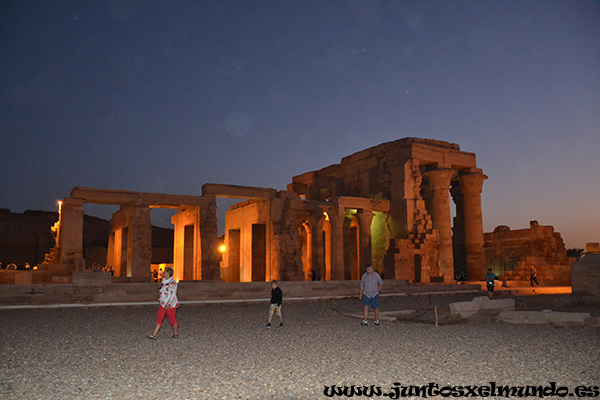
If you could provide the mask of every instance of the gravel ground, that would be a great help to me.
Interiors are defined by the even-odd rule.
[[[332,301],[284,302],[283,309],[286,326],[264,329],[268,304],[242,304],[182,306],[178,312],[180,339],[173,339],[167,321],[156,342],[145,338],[152,331],[157,306],[6,310],[0,311],[0,332],[3,338],[0,350],[0,399],[325,399],[324,387],[334,385],[377,385],[388,391],[397,382],[406,385],[423,385],[434,382],[440,385],[484,385],[491,381],[504,385],[547,385],[551,380],[574,389],[577,385],[600,386],[600,328],[571,328],[502,325],[494,322],[440,325],[439,329],[429,323],[385,322],[380,326],[361,327],[358,319],[345,316],[343,312],[360,311],[359,299],[338,300]],[[449,302],[468,300],[468,295],[425,297],[386,297],[381,300],[382,310],[421,309],[437,305],[443,313]],[[535,307],[552,308],[536,298]]]

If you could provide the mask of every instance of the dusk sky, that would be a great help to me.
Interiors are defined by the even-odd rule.
[[[341,1],[0,1],[0,207],[23,213],[27,209],[57,211],[56,201],[68,196],[75,186],[177,194],[200,195],[204,182],[284,189],[294,176],[340,162],[342,157],[379,144],[408,136],[459,143],[461,150],[476,153],[478,165],[488,177],[482,192],[484,232],[503,224],[515,229],[528,228],[530,219],[556,228],[569,248],[600,241],[600,1],[383,1],[355,0]],[[85,213],[109,219],[115,206],[85,206]],[[153,223],[164,226],[171,212],[152,211]],[[221,215],[229,204],[219,201]]]

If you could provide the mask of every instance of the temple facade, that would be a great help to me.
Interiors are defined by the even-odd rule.
[[[464,271],[470,280],[484,279],[485,271],[484,241],[481,202],[481,190],[486,177],[476,165],[475,154],[461,151],[457,144],[433,140],[406,138],[373,147],[343,158],[340,163],[293,177],[286,190],[216,184],[202,185],[202,196],[185,196],[76,187],[62,202],[56,237],[57,245],[53,252],[56,263],[82,265],[83,203],[120,205],[112,217],[107,260],[117,276],[125,276],[142,281],[150,279],[151,233],[150,210],[154,208],[170,208],[178,211],[172,218],[174,229],[173,262],[176,280],[219,280],[230,282],[319,279],[324,280],[357,280],[367,264],[371,264],[387,279],[405,279],[411,282],[452,282],[458,271]],[[241,199],[226,213],[224,239],[225,251],[220,253],[216,214],[218,197]],[[451,210],[451,198],[455,207],[454,218]]]

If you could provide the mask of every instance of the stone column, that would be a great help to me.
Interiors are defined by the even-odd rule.
[[[483,224],[481,204],[481,194],[483,182],[488,177],[480,172],[475,172],[459,176],[458,181],[460,185],[463,200],[464,232],[466,259],[467,278],[471,280],[480,280],[485,278],[485,262],[484,245]]]
[[[345,212],[343,210],[340,212],[344,212],[344,215],[340,215],[335,210],[328,214],[331,225],[331,280],[344,280],[344,251],[343,228],[344,218],[345,220]]]
[[[465,245],[464,224],[464,203],[461,188],[458,180],[453,180],[452,185],[450,189],[450,193],[456,206],[456,214],[453,225],[453,246],[454,268],[455,275],[459,271],[463,271],[466,273]]]
[[[115,212],[114,212],[110,221],[110,232],[111,232],[108,251],[107,262],[114,270],[116,277],[127,277],[127,259],[123,257],[123,249],[125,246],[125,256],[127,253],[127,243],[123,243],[123,230],[126,226],[126,218],[122,206]]]
[[[452,245],[451,217],[449,205],[449,190],[452,176],[455,172],[451,169],[441,168],[425,172],[423,176],[429,183],[429,203],[427,208],[432,218],[433,228],[438,230],[440,244],[439,255],[440,269],[439,274],[445,277],[444,281],[454,279],[454,271]]]
[[[323,227],[325,220],[322,211],[318,210],[315,214],[311,215],[309,219],[311,227],[311,231],[312,263],[312,267],[316,270],[320,270],[320,279],[324,281],[326,276],[325,265],[324,243],[323,236]]]
[[[137,280],[150,280],[152,250],[151,235],[152,228],[151,224],[150,209],[147,204],[139,203],[131,203],[124,207],[127,214],[128,226],[127,249],[128,247],[127,262],[127,267],[130,267],[131,277]]]
[[[367,265],[372,263],[371,234],[371,224],[375,215],[370,210],[364,210],[354,215],[357,217],[359,225],[359,277],[363,270]]]
[[[61,202],[59,217],[59,230],[57,238],[57,243],[59,255],[58,262],[62,264],[74,264],[77,270],[83,270],[83,214],[82,207],[83,201],[71,198],[66,198]]]
[[[174,229],[173,259],[174,277],[177,280],[200,280],[202,275],[201,272],[201,256],[199,235],[200,217],[200,206],[182,206],[171,219]]]
[[[216,214],[217,210],[216,197],[213,195],[203,195],[205,203],[200,209],[200,235],[201,261],[201,280],[220,280],[220,263],[217,242],[218,231]]]

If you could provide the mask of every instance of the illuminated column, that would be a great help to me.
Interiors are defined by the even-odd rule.
[[[126,214],[128,228],[127,243],[127,269],[128,275],[137,280],[150,280],[152,248],[151,235],[152,228],[151,224],[150,209],[148,205],[143,203],[130,203],[123,207]]]
[[[58,240],[59,256],[58,261],[62,264],[74,264],[77,270],[82,270],[83,266],[83,214],[82,207],[83,201],[78,199],[64,198],[60,206],[59,217],[59,227]]]
[[[200,206],[181,206],[171,220],[174,226],[174,237],[173,256],[174,278],[177,280],[201,280],[202,276],[201,265],[202,265],[200,245]]]
[[[111,230],[109,236],[108,246],[107,253],[107,266],[113,267],[113,271],[115,268],[115,264],[114,260],[115,254],[115,232]]]
[[[370,211],[366,211],[364,210],[354,215],[358,218],[359,228],[359,277],[361,272],[365,267],[365,266],[372,263],[371,234],[371,224],[373,219],[375,215]]]
[[[107,263],[114,269],[116,277],[127,277],[127,244],[124,240],[123,233],[127,231],[126,226],[126,219],[122,207],[113,214],[110,223],[110,235],[108,252],[109,258],[107,258]]]
[[[308,221],[303,221],[302,226],[303,232],[305,233],[306,237],[303,254],[303,264],[305,276],[310,276],[310,272],[312,268],[313,263],[312,258],[312,229]]]
[[[312,215],[309,219],[312,233],[311,237],[312,257],[312,266],[315,270],[319,269],[321,280],[325,280],[325,256],[324,251],[323,228],[325,220],[323,213],[319,210],[316,215]]]
[[[429,183],[429,203],[427,208],[432,218],[433,227],[439,231],[439,259],[440,269],[439,274],[445,277],[445,281],[454,279],[454,272],[452,242],[451,217],[449,203],[449,192],[453,170],[443,168],[425,172],[423,176]]]
[[[481,204],[481,195],[483,183],[487,176],[480,172],[476,172],[459,176],[458,179],[462,195],[464,222],[464,232],[466,259],[467,278],[471,280],[480,280],[485,278],[485,262],[484,245],[483,224]]]
[[[331,225],[331,280],[344,280],[344,251],[343,230],[343,226],[345,215],[339,215],[335,210],[328,214]]]
[[[201,250],[201,280],[220,280],[220,259],[218,251],[218,242],[217,238],[218,234],[217,219],[216,215],[217,209],[216,197],[213,195],[203,195],[204,204],[200,209],[199,246]]]

